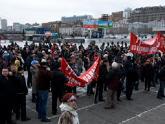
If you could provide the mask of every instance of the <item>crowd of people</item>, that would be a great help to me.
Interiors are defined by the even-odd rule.
[[[33,42],[30,46],[26,43],[24,47],[22,48],[18,45],[15,42],[8,46],[0,47],[0,71],[2,72],[0,76],[0,99],[2,100],[0,103],[0,123],[5,124],[13,124],[12,113],[14,113],[16,120],[27,121],[31,119],[26,115],[26,96],[28,93],[28,88],[32,88],[32,102],[36,104],[36,110],[38,113],[38,118],[43,122],[50,122],[50,119],[47,118],[47,110],[48,98],[50,91],[52,95],[52,113],[53,115],[57,114],[58,110],[58,100],[62,103],[61,108],[64,109],[64,108],[71,109],[64,103],[69,102],[69,105],[76,106],[71,102],[76,100],[73,94],[65,95],[65,93],[72,93],[76,94],[76,87],[69,87],[65,84],[68,82],[68,79],[60,69],[60,61],[63,56],[77,75],[81,75],[81,73],[89,69],[94,62],[97,55],[101,58],[99,73],[99,76],[97,80],[91,82],[87,87],[87,96],[94,95],[94,103],[96,104],[100,101],[105,101],[105,109],[115,108],[115,100],[121,101],[120,96],[123,91],[126,95],[127,100],[133,100],[132,95],[133,89],[138,90],[139,88],[139,83],[144,82],[144,89],[149,93],[151,86],[155,87],[159,83],[159,90],[157,96],[157,98],[161,99],[165,97],[164,93],[165,77],[165,55],[161,53],[158,53],[154,55],[140,56],[142,55],[134,55],[129,52],[129,47],[127,43],[121,42],[120,44],[111,42],[106,44],[104,43],[99,47],[93,40],[86,49],[81,43],[78,47],[77,44],[69,43],[58,44],[56,43],[39,43],[39,45],[35,45]],[[78,117],[76,112],[70,113],[65,112],[66,113],[62,115],[76,114],[75,122]],[[28,72],[27,84],[24,75],[24,71]],[[62,121],[63,116],[61,116],[59,120],[59,124],[63,124]],[[103,92],[107,92],[105,100],[104,98]],[[78,119],[76,124],[79,123]]]

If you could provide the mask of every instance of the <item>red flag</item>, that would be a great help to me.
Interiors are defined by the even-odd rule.
[[[91,67],[85,72],[80,76],[78,77],[71,67],[69,65],[64,58],[62,58],[61,65],[61,69],[64,74],[69,78],[69,83],[68,81],[67,85],[72,87],[77,86],[83,87],[87,84],[91,83],[93,79],[97,79],[99,71],[100,58],[98,57],[97,59]]]
[[[159,51],[161,44],[160,46],[161,42],[160,40],[161,38],[161,37],[159,33],[153,38],[146,41],[140,41],[140,40],[137,36],[132,33],[130,35],[130,49],[132,53],[145,55],[154,54]]]
[[[81,75],[80,74],[79,78],[85,80],[87,83],[88,84],[92,82],[92,80],[97,80],[97,79],[99,75],[99,69],[100,61],[100,57],[98,57],[91,67],[85,72]]]
[[[80,86],[81,84],[79,80],[78,82],[78,77],[71,67],[69,65],[65,59],[66,58],[62,58],[61,63],[61,69],[64,74],[68,77],[69,81],[68,81],[67,85],[72,87],[76,86]]]
[[[164,53],[165,53],[165,36],[160,33],[158,33],[159,37],[159,40],[160,44],[158,49]]]
[[[131,52],[136,54],[137,52],[137,47],[139,43],[139,40],[137,36],[131,32],[130,35],[130,50]]]

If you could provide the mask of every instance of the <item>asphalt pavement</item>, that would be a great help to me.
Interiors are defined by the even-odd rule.
[[[157,88],[151,88],[151,91],[147,92],[148,91],[144,91],[144,85],[142,82],[138,91],[133,91],[133,97],[132,95],[133,101],[127,101],[123,92],[121,99],[121,103],[116,101],[116,105],[115,109],[104,109],[105,102],[99,102],[96,104],[93,103],[93,96],[86,96],[85,92],[83,91],[79,91],[78,106],[78,111],[80,122],[80,124],[165,124],[165,99],[161,100],[156,98],[158,87],[157,85]],[[27,97],[27,115],[32,119],[29,121],[25,122],[17,121],[18,124],[42,124],[44,123],[37,119],[37,113],[35,109],[35,104],[31,102],[31,97],[30,93],[31,91],[29,88],[29,94]],[[60,109],[57,115],[52,115],[51,112],[51,94],[50,92],[48,103],[48,116],[51,120],[51,122],[46,124],[57,124],[58,118],[60,113]]]

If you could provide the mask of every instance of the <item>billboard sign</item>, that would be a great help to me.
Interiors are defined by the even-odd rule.
[[[97,23],[99,24],[97,24],[99,28],[104,28],[108,27],[108,21],[106,21],[98,20]]]
[[[97,20],[84,20],[83,23],[83,28],[112,28],[113,23],[111,22],[113,21],[109,21]]]
[[[84,20],[83,23],[83,28],[97,28],[98,26],[96,24],[96,20]]]
[[[108,21],[108,28],[112,28],[113,26],[113,22],[112,21]]]

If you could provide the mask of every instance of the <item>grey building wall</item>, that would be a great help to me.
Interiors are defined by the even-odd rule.
[[[138,8],[134,10],[133,10],[128,21],[132,23],[135,22],[141,22],[145,23],[156,20],[160,20],[164,19],[165,21],[165,6],[153,6],[155,7],[150,7]]]

